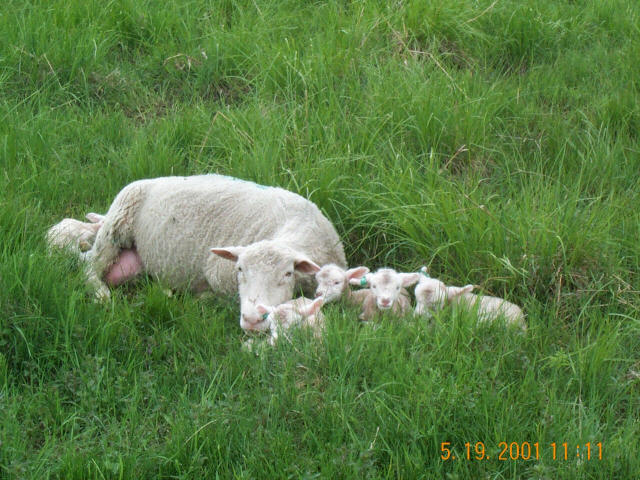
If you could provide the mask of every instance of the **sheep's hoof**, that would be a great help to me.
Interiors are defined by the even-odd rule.
[[[103,303],[109,300],[111,296],[109,288],[103,285],[101,285],[96,290],[94,295],[94,299],[96,302]]]

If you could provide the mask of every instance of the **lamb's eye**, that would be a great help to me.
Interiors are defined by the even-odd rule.
[[[334,285],[338,285],[342,282],[339,281],[336,281],[335,280]]]
[[[242,269],[239,265],[237,268],[237,272],[240,272],[238,273],[242,272]]]
[[[293,274],[293,272],[291,271],[289,271],[285,273],[285,277],[291,277]]]

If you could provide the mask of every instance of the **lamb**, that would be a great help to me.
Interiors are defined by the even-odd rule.
[[[89,213],[85,216],[91,223],[83,222],[70,218],[66,218],[49,229],[47,233],[47,240],[50,249],[55,248],[61,248],[75,254],[82,260],[86,260],[86,252],[91,249],[98,231],[102,226],[105,216],[95,213]],[[104,282],[110,286],[116,286],[126,282],[140,273],[142,265],[139,257],[135,249],[130,248],[121,250],[117,259],[107,270],[104,275]]]
[[[349,286],[349,283],[352,279],[360,281],[365,274],[369,273],[369,268],[363,266],[353,268],[346,270],[334,264],[324,265],[314,276],[317,282],[316,297],[322,296],[325,303],[336,301],[344,295],[348,303],[355,305],[361,305],[369,292],[369,289],[365,289],[353,291]]]
[[[370,290],[363,303],[363,311],[359,318],[366,321],[370,320],[380,312],[378,311],[391,310],[394,314],[403,315],[410,309],[410,301],[405,287],[409,287],[419,281],[419,273],[399,273],[390,268],[382,268],[373,273],[368,273],[363,277]],[[353,285],[362,284],[363,282],[354,279],[349,282]]]
[[[441,281],[428,276],[426,267],[422,267],[420,271],[421,275],[415,290],[416,303],[415,314],[431,316],[431,311],[441,310],[447,303],[458,304],[468,308],[477,308],[478,321],[491,321],[503,315],[508,324],[516,325],[526,331],[526,326],[521,308],[514,304],[498,297],[488,296],[481,296],[471,293],[475,285],[467,285],[463,287],[447,286]]]
[[[324,298],[320,297],[313,300],[304,297],[300,297],[276,306],[268,306],[261,304],[257,304],[257,310],[263,317],[269,326],[270,333],[269,344],[274,345],[277,340],[280,333],[283,333],[294,325],[303,325],[311,327],[314,331],[315,336],[319,335],[324,325],[324,316],[320,310],[324,302]]]
[[[140,258],[143,271],[155,277],[173,289],[187,288],[196,292],[211,291],[230,294],[240,292],[240,326],[246,330],[265,330],[270,327],[257,310],[257,304],[278,305],[292,298],[295,286],[299,286],[309,291],[313,280],[310,276],[320,269],[319,264],[333,263],[346,267],[343,246],[333,226],[312,202],[294,193],[275,187],[267,187],[221,175],[212,174],[187,177],[164,177],[137,181],[125,186],[115,198],[106,215],[91,250],[87,254],[87,278],[99,299],[109,298],[110,292],[103,279],[105,273],[124,248],[135,248]]]
[[[65,218],[47,231],[46,237],[49,248],[51,249],[55,248],[64,249],[81,257],[84,253],[90,249],[103,222],[105,216],[95,213],[89,213],[85,216],[91,223],[83,222],[70,218]]]

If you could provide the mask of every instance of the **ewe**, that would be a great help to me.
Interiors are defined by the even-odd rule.
[[[187,177],[166,177],[136,181],[123,188],[113,201],[98,232],[92,248],[87,254],[87,277],[99,298],[109,298],[110,292],[104,281],[104,275],[123,249],[135,248],[141,261],[141,270],[159,279],[171,288],[188,288],[199,293],[211,288],[214,292],[231,293],[240,292],[240,326],[246,330],[266,330],[268,325],[257,310],[257,304],[278,305],[292,298],[295,286],[311,289],[311,275],[320,269],[319,265],[330,263],[346,266],[343,247],[333,226],[312,202],[296,194],[279,188],[263,186],[225,176],[212,174]]]

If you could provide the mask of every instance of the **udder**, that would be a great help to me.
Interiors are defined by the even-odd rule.
[[[120,253],[116,262],[109,267],[104,277],[105,282],[110,286],[117,286],[130,280],[139,274],[144,269],[140,258],[135,248],[131,248],[129,249],[123,249]]]

